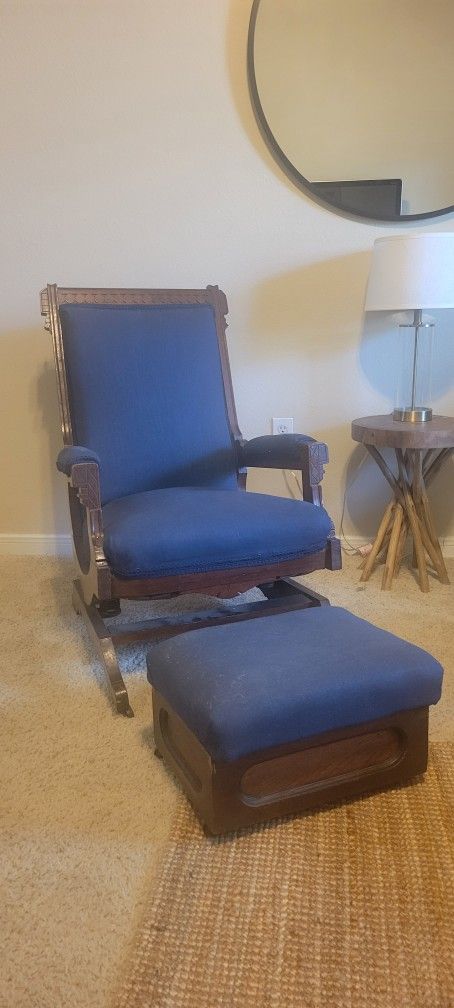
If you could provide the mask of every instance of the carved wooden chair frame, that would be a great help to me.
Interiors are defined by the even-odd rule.
[[[326,603],[326,599],[292,579],[292,575],[300,575],[324,568],[335,570],[341,568],[340,545],[333,532],[324,550],[298,559],[268,565],[141,579],[122,579],[113,574],[103,550],[103,518],[98,464],[94,461],[73,464],[68,481],[68,490],[78,576],[73,585],[73,606],[83,616],[105,667],[117,711],[127,716],[133,714],[116,655],[114,642],[125,643],[142,639],[159,639],[193,629]],[[215,285],[201,290],[186,289],[170,290],[83,288],[67,288],[49,285],[41,293],[41,312],[45,319],[45,328],[52,334],[57,380],[63,442],[65,446],[74,445],[59,307],[66,303],[109,305],[210,304],[214,310],[229,424],[237,455],[237,477],[239,486],[245,489],[247,473],[244,461],[248,453],[238,425],[225,335],[227,303],[224,293]],[[215,609],[184,613],[174,616],[107,626],[105,619],[119,614],[121,599],[163,599],[186,593],[200,593],[211,596],[230,597],[253,587],[260,587],[267,600],[237,606],[234,611],[225,612]],[[318,505],[322,504],[321,482],[328,455],[326,444],[316,441],[301,446],[299,467],[302,475],[303,499]],[[274,461],[266,464],[273,468],[285,468],[285,463]]]

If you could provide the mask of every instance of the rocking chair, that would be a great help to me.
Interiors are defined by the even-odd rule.
[[[326,445],[304,435],[265,436],[243,442],[237,423],[225,336],[227,305],[225,295],[214,285],[202,290],[64,289],[51,284],[41,294],[41,310],[53,338],[64,447],[58,457],[57,468],[69,478],[69,502],[78,574],[73,587],[73,605],[84,617],[105,666],[118,713],[133,715],[113,645],[140,639],[159,639],[192,629],[322,604],[325,600],[290,577],[341,565],[340,548],[330,519],[323,507],[320,484],[328,457]],[[212,596],[229,597],[258,586],[266,599],[237,606],[233,611],[207,610],[108,627],[104,619],[119,615],[121,599],[161,599],[194,592]],[[246,466],[297,469],[302,473],[303,501],[246,492]]]

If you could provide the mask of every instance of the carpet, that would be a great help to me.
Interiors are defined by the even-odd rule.
[[[112,1008],[130,963],[134,941],[161,866],[179,797],[173,778],[153,755],[151,704],[143,644],[121,648],[120,663],[136,717],[130,719],[114,716],[104,676],[83,623],[71,608],[72,562],[61,558],[0,556],[0,706],[2,737],[0,758],[0,1008]],[[454,739],[454,622],[453,587],[432,582],[430,594],[422,596],[412,571],[404,567],[392,592],[381,592],[379,575],[363,585],[358,584],[358,558],[345,556],[343,572],[318,571],[304,579],[309,586],[366,619],[432,652],[445,668],[442,700],[430,713],[430,738],[440,743]],[[125,605],[125,619],[135,614],[135,605]],[[448,565],[454,580],[454,559]]]
[[[452,827],[454,776],[452,743],[432,745],[428,773],[413,784],[322,811],[233,834],[228,838],[206,838],[187,803],[181,800],[156,889],[140,931],[130,973],[116,1008],[321,1008],[448,1008],[454,1004],[454,851]]]

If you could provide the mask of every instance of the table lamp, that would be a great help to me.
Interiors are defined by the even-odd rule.
[[[432,420],[432,410],[429,405],[430,399],[432,337],[434,329],[434,321],[423,321],[423,310],[454,308],[454,232],[401,235],[380,238],[375,240],[366,297],[365,310],[394,312],[412,310],[413,320],[399,323],[399,338],[401,354],[401,362],[393,419],[399,421],[421,422]]]

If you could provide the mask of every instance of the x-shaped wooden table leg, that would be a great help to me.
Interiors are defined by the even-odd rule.
[[[427,495],[427,487],[444,461],[454,451],[451,446],[440,450],[408,449],[394,448],[399,473],[395,476],[377,447],[367,444],[367,449],[381,470],[393,490],[394,498],[387,506],[370,553],[365,562],[360,581],[368,581],[377,560],[384,558],[385,564],[382,581],[382,589],[390,589],[393,578],[399,570],[408,533],[412,536],[414,565],[418,570],[419,586],[424,593],[429,591],[427,559],[435,570],[441,582],[445,584],[450,583],[437,535]]]

